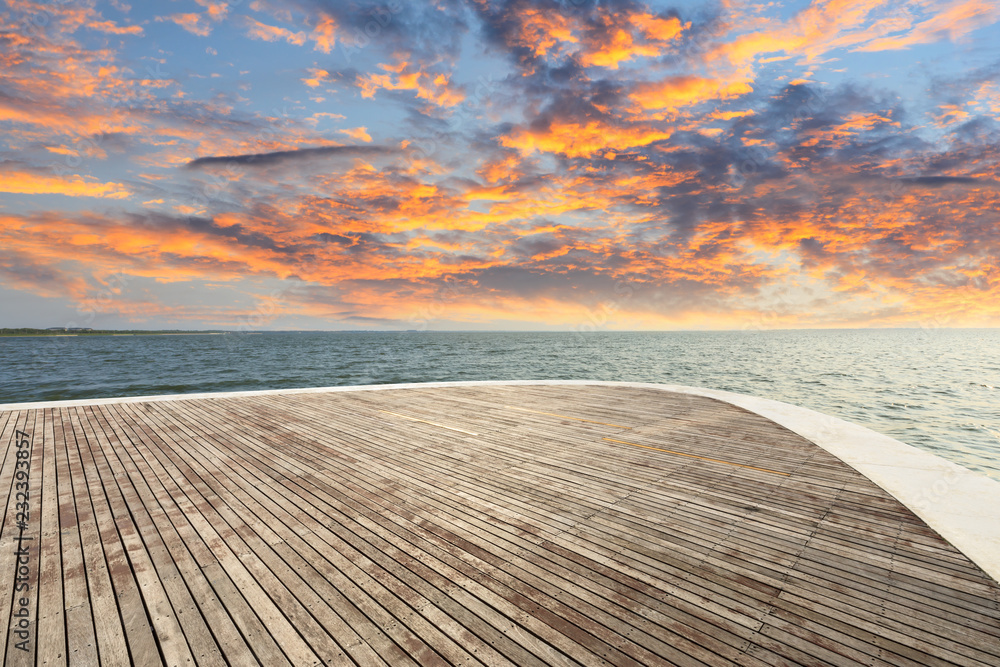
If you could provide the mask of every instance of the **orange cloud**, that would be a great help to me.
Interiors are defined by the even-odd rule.
[[[213,22],[218,22],[228,16],[229,4],[223,1],[209,0],[195,0],[198,5],[204,7],[207,11],[202,14],[192,13],[177,13],[166,16],[159,16],[154,19],[158,22],[170,21],[175,23],[187,31],[198,36],[207,36],[211,34]]]
[[[921,22],[904,34],[876,39],[855,49],[859,51],[874,51],[906,49],[914,45],[931,43],[947,39],[954,41],[977,29],[990,25],[1000,20],[1000,5],[990,0],[957,0],[940,12]]]
[[[594,12],[559,12],[523,4],[510,8],[508,19],[516,25],[506,34],[510,44],[530,53],[532,57],[553,59],[572,56],[583,66],[617,69],[621,63],[637,58],[659,56],[688,26],[675,17],[661,17],[641,10],[612,10],[599,5]]]
[[[212,28],[205,15],[194,13],[176,13],[165,17],[160,16],[156,17],[156,21],[161,22],[166,21],[170,21],[178,25],[187,31],[198,36],[206,36],[210,35]]]
[[[509,152],[504,152],[503,154],[486,159],[477,170],[477,173],[484,182],[491,185],[497,183],[508,181],[518,178],[522,173],[521,169],[522,159],[519,155]]]
[[[741,72],[747,72],[754,59],[765,53],[786,52],[793,52],[805,42],[805,38],[797,35],[783,25],[768,32],[751,33],[739,36],[729,42],[723,42],[715,46],[709,53],[707,60],[713,64],[720,60],[724,59],[736,67]]]
[[[303,83],[312,88],[319,87],[323,81],[329,78],[328,72],[324,70],[313,68],[309,68],[308,70],[312,76],[301,79]]]
[[[754,115],[754,110],[750,109],[737,111],[722,111],[716,110],[709,115],[710,118],[721,120],[731,120],[735,118],[742,118]]]
[[[620,63],[637,58],[658,56],[668,47],[670,42],[678,37],[687,26],[675,17],[664,19],[648,13],[641,13],[630,15],[601,12],[602,29],[587,31],[583,39],[583,45],[577,57],[582,65],[618,69]]]
[[[842,122],[826,126],[822,128],[811,128],[802,132],[802,140],[800,146],[807,147],[822,145],[834,147],[841,144],[845,140],[849,140],[860,134],[876,128],[893,127],[899,127],[899,123],[884,115],[876,113],[855,113],[847,116]]]
[[[93,21],[87,24],[87,28],[108,34],[123,35],[129,34],[134,35],[142,35],[144,31],[142,27],[137,25],[120,26],[111,21]]]
[[[666,42],[673,40],[681,34],[684,29],[688,28],[691,24],[684,24],[676,17],[663,18],[647,13],[642,13],[629,16],[629,21],[634,25],[639,28],[646,38],[657,41]]]
[[[745,81],[726,81],[693,76],[676,76],[656,82],[639,84],[629,97],[645,110],[674,109],[709,101],[732,99],[752,92],[752,87]]]
[[[618,150],[644,146],[670,137],[672,133],[644,124],[636,124],[619,126],[598,120],[575,121],[571,120],[555,120],[547,128],[539,129],[521,127],[515,128],[510,134],[499,137],[500,145],[518,149],[523,155],[529,155],[536,151],[560,154],[570,157],[590,157],[604,149],[611,148]]]
[[[197,4],[207,9],[207,14],[211,20],[216,21],[222,20],[224,18],[228,15],[229,5],[227,1],[201,0],[195,0]]]
[[[551,53],[558,55],[565,44],[576,44],[579,40],[575,35],[569,18],[560,12],[546,11],[537,8],[523,7],[517,13],[517,19],[520,24],[520,30],[516,37],[517,45],[529,50],[537,57],[545,56]]]
[[[23,194],[57,194],[74,197],[97,197],[113,199],[127,198],[131,194],[126,186],[120,183],[99,183],[79,176],[59,177],[5,169],[0,171],[0,192]]]
[[[372,138],[367,131],[367,127],[361,127],[346,129],[342,129],[338,131],[357,140],[367,142],[371,142]]]
[[[315,43],[314,50],[320,51],[328,54],[335,45],[338,31],[338,26],[335,20],[329,16],[324,16],[316,25],[311,32],[310,37]]]
[[[758,29],[717,44],[709,51],[707,63],[716,67],[722,59],[735,68],[735,72],[746,75],[758,58],[761,63],[783,59],[789,56],[760,57],[765,54],[780,53],[803,55],[808,61],[814,61],[824,54],[839,48],[851,48],[855,51],[875,51],[907,48],[913,45],[959,38],[980,27],[995,23],[1000,17],[1000,6],[989,0],[955,0],[943,10],[936,13],[932,2],[921,0],[902,0],[897,3],[886,3],[882,0],[834,0],[829,2],[814,2],[787,21],[752,18]],[[913,17],[919,14],[931,15],[914,25]]]
[[[971,116],[969,112],[954,105],[946,104],[940,107],[938,112],[934,114],[934,121],[940,127],[944,127],[953,123],[965,120]]]
[[[273,41],[281,39],[298,46],[305,44],[307,38],[305,32],[293,32],[287,29],[275,26],[264,24],[249,17],[244,17],[247,36],[251,38],[266,41]]]
[[[995,115],[1000,115],[1000,86],[995,82],[990,81],[980,85],[974,93],[972,104],[978,106]]]
[[[841,315],[895,301],[914,313],[941,313],[957,305],[954,289],[912,286],[931,269],[911,274],[880,271],[876,265],[900,260],[877,241],[890,233],[907,243],[959,257],[964,253],[960,229],[949,226],[929,235],[909,223],[921,209],[941,207],[948,199],[932,192],[903,192],[874,216],[872,205],[861,196],[834,209],[823,202],[790,216],[763,211],[740,239],[731,220],[705,220],[684,243],[660,249],[627,236],[634,225],[663,223],[657,215],[621,214],[620,202],[655,196],[661,189],[689,183],[705,188],[697,172],[678,172],[662,166],[651,172],[628,152],[615,159],[616,171],[604,179],[569,174],[553,176],[550,185],[522,191],[512,184],[462,191],[434,182],[402,182],[366,164],[324,179],[318,188],[328,196],[296,198],[295,206],[263,207],[255,212],[216,216],[211,225],[114,220],[91,216],[11,225],[11,242],[22,252],[48,251],[51,262],[79,258],[92,266],[110,265],[124,257],[141,257],[144,274],[171,280],[233,280],[247,276],[295,276],[313,285],[342,285],[354,280],[369,281],[349,296],[353,311],[371,317],[399,318],[399,313],[421,312],[437,298],[433,284],[455,273],[477,273],[492,270],[531,271],[532,281],[557,281],[561,270],[588,271],[613,261],[618,275],[641,275],[645,284],[700,284],[711,301],[694,300],[655,316],[652,303],[623,305],[615,321],[676,326],[683,320],[702,327],[710,321],[726,327],[754,318],[771,307],[765,298],[754,303],[761,310],[747,309],[744,284],[812,280],[819,294],[840,292]],[[449,319],[503,320],[499,303],[552,311],[539,319],[549,324],[574,323],[581,308],[577,292],[528,297],[500,284],[451,297]],[[582,211],[600,211],[581,239],[574,225],[519,227],[512,222]],[[801,244],[819,238],[831,254],[811,259],[814,268],[798,268],[779,257],[800,254]],[[973,281],[995,281],[989,265],[965,262],[947,270]],[[484,168],[498,179],[521,168],[515,153]],[[988,210],[997,203],[997,192],[976,192],[967,205]],[[842,126],[862,128],[886,122],[883,117],[849,116]],[[799,310],[781,320],[787,327],[821,323]],[[433,230],[477,231],[475,237],[436,238]],[[287,253],[279,244],[309,249],[307,262]],[[393,242],[370,240],[379,233],[408,235]],[[494,201],[486,214],[469,207],[469,203]],[[973,308],[966,315],[989,318],[989,309]],[[831,172],[831,191],[840,189],[836,179],[846,174]],[[297,302],[293,307],[304,312],[316,306]],[[329,237],[318,246],[317,234]],[[858,262],[846,272],[846,261]]]
[[[141,34],[134,26],[120,27],[76,2],[44,32],[6,33],[0,64],[5,87],[0,105],[10,166],[0,172],[0,189],[23,214],[0,216],[0,241],[5,253],[39,269],[17,285],[40,294],[83,293],[104,270],[121,267],[159,282],[212,280],[253,292],[261,281],[290,278],[317,294],[346,293],[339,304],[293,297],[289,307],[315,316],[400,318],[400,313],[427,312],[441,286],[459,278],[472,288],[449,302],[451,320],[471,322],[510,321],[503,309],[522,308],[524,320],[570,324],[621,276],[638,275],[644,295],[620,308],[616,316],[633,326],[733,324],[777,306],[774,294],[806,286],[815,293],[775,320],[789,326],[842,322],[869,313],[885,322],[933,313],[1000,319],[994,225],[998,199],[995,142],[949,125],[996,111],[1000,92],[978,72],[948,83],[947,95],[927,89],[944,133],[900,124],[920,114],[890,112],[859,89],[842,99],[828,86],[818,108],[785,108],[795,101],[787,81],[823,81],[828,70],[817,59],[832,49],[862,46],[907,31],[910,40],[960,38],[976,3],[952,3],[933,18],[926,2],[893,16],[883,1],[815,2],[790,19],[740,3],[723,3],[720,21],[689,36],[690,24],[634,4],[612,13],[603,2],[570,12],[511,11],[496,20],[497,47],[521,59],[523,77],[502,75],[495,95],[475,96],[475,130],[462,126],[437,150],[430,123],[400,126],[345,104],[346,118],[302,99],[260,115],[261,91],[241,88],[246,72],[231,80],[234,93],[205,96],[200,86],[144,69],[146,64],[184,72],[181,55],[123,56],[100,34]],[[443,45],[439,58],[401,29],[399,40],[373,40],[357,83],[362,105],[387,90],[427,103],[419,111],[454,110],[476,84]],[[288,29],[248,20],[248,37],[331,50],[339,33],[335,20],[318,11],[302,24],[302,5],[271,7],[256,1]],[[361,156],[275,159],[266,167],[223,158],[330,145],[335,132],[365,143],[385,138]],[[344,95],[340,80],[302,52],[288,66],[308,88]],[[198,0],[205,11],[184,20],[204,34],[229,11],[224,2]],[[39,168],[85,157],[103,180]],[[737,183],[733,170],[756,154],[756,172]],[[182,169],[196,156],[220,156],[210,169]],[[178,319],[206,316],[197,306],[168,311]],[[75,213],[86,200],[54,196],[101,197],[93,212]],[[785,60],[778,78],[756,66]],[[795,72],[800,57],[816,65]],[[670,54],[680,41],[694,48]]]
[[[434,75],[417,70],[411,70],[407,63],[403,62],[395,68],[383,64],[381,68],[392,73],[388,74],[371,74],[359,77],[358,82],[363,98],[373,98],[378,90],[410,90],[415,91],[417,98],[426,100],[440,107],[453,107],[461,103],[465,98],[464,90],[452,84],[448,75],[442,73]]]

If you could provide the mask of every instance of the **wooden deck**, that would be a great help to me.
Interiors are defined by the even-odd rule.
[[[762,417],[712,399],[630,387],[492,386],[209,398],[0,412],[0,486],[7,495],[0,542],[0,615],[11,629],[0,638],[0,654],[8,665],[379,665],[790,665],[1000,665],[1000,586],[897,501],[819,447]]]

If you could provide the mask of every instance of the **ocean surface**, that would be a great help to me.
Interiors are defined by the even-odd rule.
[[[684,332],[498,333],[474,332],[338,333],[323,332],[251,333],[204,335],[0,338],[0,403],[144,395],[435,381],[538,379],[583,379],[654,382],[720,389],[788,402],[847,419],[1000,480],[1000,329],[879,329],[867,330]]]

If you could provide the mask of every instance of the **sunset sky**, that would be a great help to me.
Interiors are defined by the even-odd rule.
[[[855,0],[798,2],[395,0],[384,2],[318,0],[6,1],[0,11],[0,326],[124,328],[331,329],[747,329],[891,326],[1000,326],[1000,5],[994,0]]]

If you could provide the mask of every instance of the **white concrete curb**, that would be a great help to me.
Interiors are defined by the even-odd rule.
[[[292,394],[467,386],[512,385],[594,385],[648,388],[708,397],[732,404],[763,416],[810,440],[857,470],[901,502],[1000,583],[1000,482],[861,426],[808,409],[777,401],[718,390],[648,383],[575,380],[541,380],[537,381],[494,381],[438,382],[171,395],[9,404],[0,404],[0,411],[124,403],[281,394]]]

